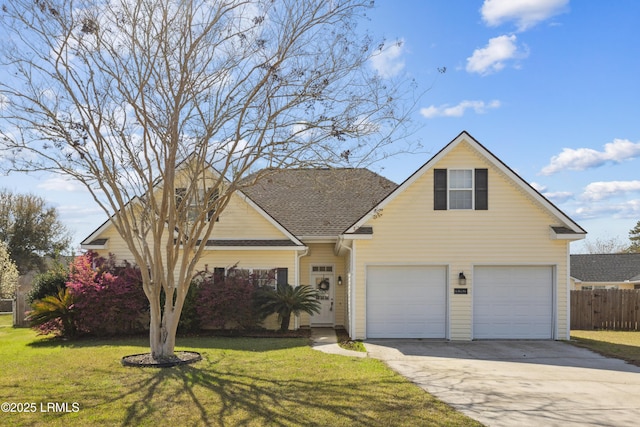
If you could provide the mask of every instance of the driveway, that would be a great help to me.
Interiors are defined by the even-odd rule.
[[[616,359],[606,358],[588,350],[575,347],[567,343],[552,341],[494,341],[448,342],[424,340],[369,340],[364,343],[370,356],[384,361],[393,369],[432,394],[467,415],[489,426],[638,426],[640,421],[640,368]]]

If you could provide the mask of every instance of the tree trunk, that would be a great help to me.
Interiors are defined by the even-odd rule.
[[[169,357],[174,355],[175,343],[175,338],[177,330],[177,325],[180,317],[180,313],[177,309],[169,310],[165,309],[164,315],[161,314],[159,296],[156,301],[150,301],[150,349],[152,358],[156,360]]]
[[[285,332],[288,331],[291,315],[290,313],[282,317],[281,324],[281,329],[280,327],[281,332]]]

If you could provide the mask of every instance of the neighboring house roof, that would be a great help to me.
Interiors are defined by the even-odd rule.
[[[485,147],[476,140],[466,131],[462,131],[458,136],[437,153],[412,175],[381,201],[351,225],[342,230],[343,234],[354,233],[381,210],[391,201],[425,173],[463,141],[467,143],[494,166],[508,177],[527,194],[555,217],[561,225],[550,224],[550,229],[555,239],[577,240],[583,238],[587,232],[574,221],[541,194]]]
[[[570,263],[571,277],[584,282],[640,282],[640,253],[631,253],[627,254],[578,254],[570,256]]]
[[[396,188],[397,184],[367,169],[357,168],[339,169],[298,169],[274,171],[258,181],[255,185],[242,189],[245,194],[297,237],[336,237]]]

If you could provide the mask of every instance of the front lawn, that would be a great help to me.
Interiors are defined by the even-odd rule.
[[[571,330],[571,342],[578,346],[590,349],[600,354],[611,357],[619,358],[635,365],[640,366],[640,332],[636,331],[580,330]]]
[[[61,426],[74,425],[137,425],[287,426],[311,425],[352,426],[426,425],[441,426],[476,426],[481,425],[457,412],[390,370],[381,361],[324,354],[309,347],[307,338],[183,338],[178,340],[180,350],[200,351],[204,360],[193,365],[163,369],[123,367],[120,363],[121,356],[148,351],[146,339],[88,340],[73,342],[53,341],[38,336],[29,329],[15,329],[10,326],[10,316],[0,315],[0,391],[3,402],[13,403],[13,409],[23,412],[0,412],[0,425],[24,426],[41,425]]]

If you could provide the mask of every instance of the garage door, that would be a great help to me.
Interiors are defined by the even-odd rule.
[[[474,271],[473,292],[474,308],[473,315],[474,320],[473,329],[473,335],[475,339],[552,339],[553,311],[553,267],[534,266],[506,267],[491,267],[475,267]]]
[[[367,308],[366,312],[367,338],[446,338],[446,267],[436,266],[372,266],[367,268]]]

